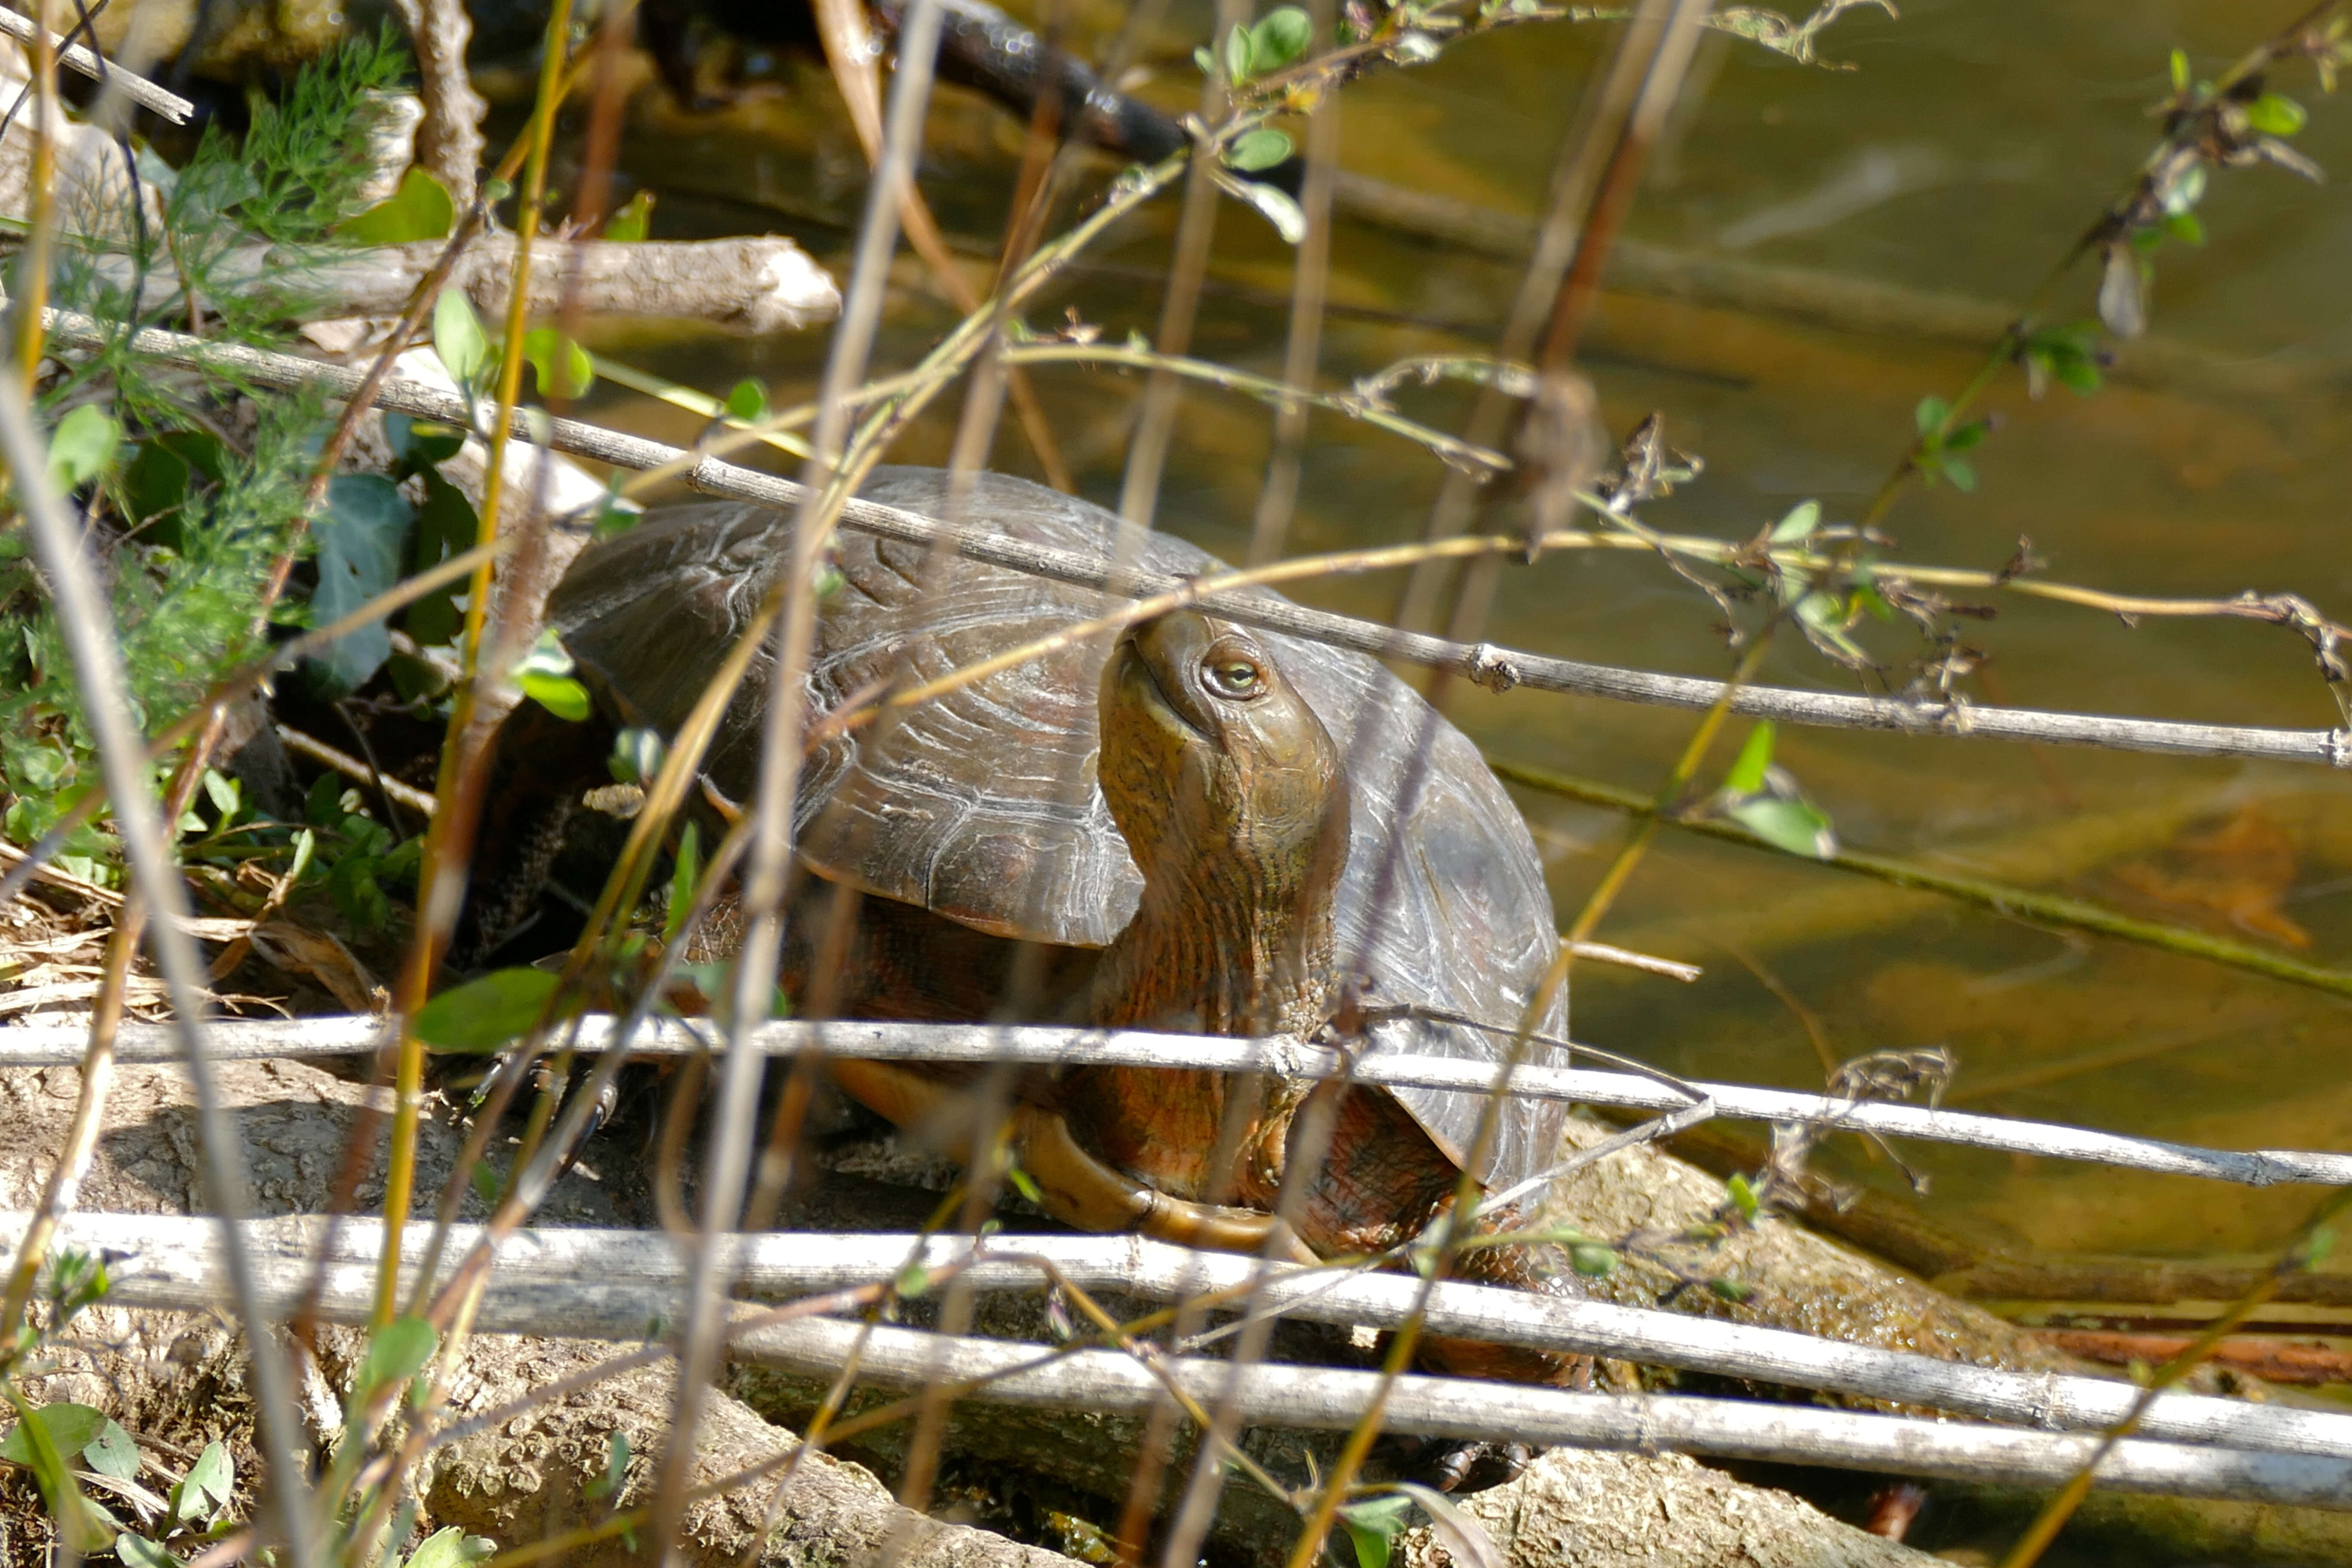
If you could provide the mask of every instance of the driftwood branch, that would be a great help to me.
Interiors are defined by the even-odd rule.
[[[47,35],[60,65],[121,92],[125,97],[175,124],[185,124],[194,111],[192,102],[105,59],[82,45],[67,43],[61,35]],[[0,33],[28,46],[37,42],[42,30],[37,22],[14,11],[0,9]]]
[[[778,236],[700,240],[623,242],[541,238],[534,243],[527,311],[541,318],[556,316],[571,290],[586,316],[698,321],[752,335],[797,329],[837,315],[841,299],[833,279],[793,240]],[[271,246],[247,246],[224,254],[207,269],[208,285],[309,317],[394,317],[401,313],[446,247],[441,240],[356,250],[292,268]],[[448,279],[488,319],[501,319],[508,307],[515,252],[514,235],[499,230],[480,235],[460,257]],[[91,261],[100,275],[124,289],[143,279],[142,310],[163,312],[182,302],[177,275],[141,270],[128,256],[100,256]]]
[[[1892,1472],[1969,1481],[2055,1487],[2072,1478],[2089,1459],[2099,1439],[1951,1425],[1823,1408],[1662,1395],[1597,1395],[1536,1387],[1409,1375],[1397,1379],[1382,1408],[1387,1430],[1423,1436],[1649,1453],[1664,1451]],[[843,1364],[857,1337],[865,1335],[862,1378],[913,1388],[945,1380],[989,1379],[961,1396],[991,1402],[1142,1414],[1163,1396],[1160,1378],[1130,1356],[807,1319],[754,1330],[735,1338],[732,1354],[765,1365],[824,1376]],[[2352,1510],[2352,1460],[2126,1440],[2097,1468],[2094,1484],[2114,1489]],[[1244,1423],[1350,1429],[1374,1406],[1379,1373],[1263,1363],[1243,1371],[1232,1398]],[[1158,1369],[1199,1401],[1213,1402],[1227,1394],[1234,1369],[1223,1361],[1171,1356]]]
[[[1663,1310],[1442,1281],[1427,1299],[1430,1332],[1599,1356],[2057,1430],[2099,1432],[2128,1414],[2138,1394],[2129,1383],[2060,1373],[2026,1374]],[[890,1282],[914,1259],[976,1291],[1036,1290],[1047,1284],[1044,1263],[1077,1286],[1162,1301],[1219,1296],[1227,1307],[1338,1325],[1402,1326],[1420,1302],[1420,1282],[1403,1275],[1287,1268],[1261,1279],[1254,1258],[1199,1252],[1137,1237],[1019,1237],[974,1247],[967,1238],[881,1234],[754,1234],[730,1238],[724,1266],[740,1290],[795,1298]],[[477,1321],[485,1331],[620,1341],[643,1340],[668,1319],[684,1277],[676,1239],[658,1232],[544,1227],[517,1233],[502,1246]],[[189,1217],[80,1213],[65,1221],[55,1245],[109,1256],[114,1304],[200,1311],[223,1299],[217,1223]],[[300,1217],[250,1223],[242,1233],[259,1266],[262,1299],[281,1312],[310,1300],[329,1321],[366,1321],[383,1240],[380,1220]],[[2331,1458],[2352,1453],[2352,1415],[2168,1392],[2151,1405],[2138,1430],[2150,1440]],[[441,1256],[461,1258],[478,1238],[479,1226],[455,1226]],[[0,1213],[0,1240],[12,1245],[26,1216]]]
[[[2299,1151],[2221,1151],[2058,1124],[1694,1080],[1687,1087],[1726,1118],[1779,1122],[1822,1122],[1837,1131],[1863,1131],[2260,1186],[2290,1183],[2352,1185],[2352,1154]],[[1331,1078],[1349,1069],[1340,1054],[1282,1037],[1251,1039],[1051,1026],[778,1021],[757,1032],[758,1048],[775,1057],[814,1048],[836,1057],[874,1059],[1185,1068],[1307,1079]],[[374,1017],[354,1016],[289,1019],[214,1019],[207,1027],[208,1049],[215,1060],[333,1057],[380,1048],[385,1026]],[[1673,1081],[1616,1072],[1524,1066],[1512,1078],[1513,1093],[1591,1104],[1675,1111],[1697,1102]],[[1487,1064],[1376,1051],[1353,1062],[1357,1080],[1391,1087],[1487,1091],[1495,1070]],[[86,1031],[81,1025],[31,1024],[0,1028],[0,1067],[68,1064],[79,1060]],[[690,1023],[667,1019],[649,1024],[629,1042],[630,1051],[646,1056],[697,1055],[713,1048],[714,1041]],[[177,1041],[168,1026],[124,1024],[117,1049],[126,1063],[177,1060]],[[601,1016],[582,1020],[572,1047],[587,1053],[609,1048],[614,1020]]]
[[[1730,696],[1731,711],[1801,725],[2060,743],[2165,754],[2232,756],[2352,767],[2352,730],[2294,731],[1902,700],[1745,686]],[[1497,690],[1516,686],[1652,705],[1705,710],[1724,698],[1724,682],[1652,673],[1425,636],[1261,597],[1213,598],[1217,614],[1251,625],[1447,672]],[[963,556],[1046,578],[1139,596],[1174,589],[1175,581],[1142,573],[1107,574],[1098,563],[1075,553],[944,529],[935,520],[855,499],[840,513],[845,527],[927,546],[948,541]],[[697,490],[785,510],[797,510],[805,496],[801,485],[713,458],[576,421],[554,419],[548,437],[553,448],[640,470],[667,469]],[[131,351],[169,362],[217,366],[265,384],[316,386],[331,396],[356,393],[360,374],[298,358],[146,329],[132,335]],[[459,399],[395,381],[379,390],[378,405],[420,417],[464,424],[469,416]],[[102,323],[74,312],[50,310],[44,316],[56,344],[91,347],[119,336]],[[519,414],[513,436],[529,435]]]

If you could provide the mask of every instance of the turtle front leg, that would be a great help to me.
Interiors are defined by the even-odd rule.
[[[1080,1146],[1060,1111],[1017,1101],[1011,1112],[1011,1142],[1016,1160],[1037,1186],[1044,1208],[1055,1218],[1082,1230],[1106,1233],[1133,1231],[1181,1245],[1234,1252],[1258,1252],[1278,1235],[1292,1259],[1312,1264],[1314,1255],[1270,1214],[1177,1199],[1115,1170]],[[837,1058],[828,1064],[842,1089],[899,1126],[954,1127],[952,1100],[966,1086],[915,1071],[900,1064]],[[947,1153],[968,1165],[972,1160],[969,1126],[950,1132]]]

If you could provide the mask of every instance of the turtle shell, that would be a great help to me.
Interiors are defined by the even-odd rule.
[[[1135,911],[1142,883],[1095,781],[1098,679],[1108,643],[1095,637],[998,673],[821,749],[809,758],[795,812],[797,851],[819,873],[1003,936],[1083,947],[1106,946]],[[1512,1030],[1557,950],[1553,911],[1533,842],[1518,812],[1468,739],[1373,658],[1259,629],[1280,670],[1315,710],[1340,752],[1351,793],[1351,845],[1335,910],[1339,961],[1372,1003],[1421,1003]],[[627,721],[673,734],[788,560],[791,518],[739,502],[659,508],[628,532],[584,551],[551,599],[548,616],[586,677]],[[814,712],[896,679],[923,681],[1104,613],[1103,595],[898,542],[845,531],[838,545],[844,585],[824,601],[807,686]],[[962,510],[963,526],[1121,564],[1189,577],[1223,568],[1196,546],[1130,525],[1091,504],[1006,475],[979,474]],[[1479,1177],[1492,1186],[1522,1180],[1552,1159],[1566,1110],[1560,1101],[1519,1099],[1509,1107]],[[741,800],[752,792],[770,665],[764,653],[727,716],[706,769],[717,787]],[[1411,1018],[1375,1026],[1370,1048],[1498,1062],[1509,1036]],[[1474,1143],[1484,1095],[1407,1089],[1396,1095],[1457,1164]],[[930,517],[943,513],[948,477],[940,469],[881,468],[862,493],[869,500]],[[1541,1026],[1556,1037],[1567,1026],[1564,994]],[[1564,1066],[1564,1054],[1538,1047],[1529,1061]]]

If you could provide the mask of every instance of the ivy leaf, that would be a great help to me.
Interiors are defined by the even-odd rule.
[[[352,217],[341,226],[337,237],[352,246],[384,246],[446,238],[454,227],[456,213],[450,194],[435,176],[420,165],[413,165],[405,171],[394,195]]]
[[[1293,142],[1288,135],[1278,130],[1261,128],[1250,132],[1238,138],[1228,152],[1225,160],[1229,166],[1244,172],[1256,172],[1274,167],[1289,158],[1293,152]]]
[[[418,1037],[436,1050],[472,1054],[491,1051],[530,1030],[561,983],[558,975],[543,970],[521,967],[499,970],[436,996],[415,1014],[412,1026]]]
[[[656,199],[652,189],[641,187],[629,201],[607,218],[601,237],[605,240],[617,243],[642,243],[649,237],[650,221]]]
[[[311,599],[312,619],[319,625],[331,624],[396,584],[413,517],[409,503],[390,479],[379,475],[343,474],[331,479],[324,506],[313,521],[318,584]],[[307,660],[312,685],[330,696],[344,696],[362,686],[392,654],[389,628],[380,619],[341,637]]]

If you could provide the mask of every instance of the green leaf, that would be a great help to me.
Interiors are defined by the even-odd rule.
[[[1915,421],[1917,431],[1923,437],[1931,436],[1942,426],[1948,416],[1948,406],[1944,400],[1931,395],[1920,399],[1915,410]]]
[[[593,703],[586,689],[581,682],[569,677],[527,672],[520,676],[519,684],[525,696],[567,721],[579,722],[586,721],[593,711]]]
[[[430,1361],[438,1345],[438,1335],[430,1323],[418,1316],[402,1316],[373,1332],[359,1373],[358,1399],[363,1403],[385,1389],[415,1378]]]
[[[1274,167],[1289,158],[1293,152],[1293,142],[1288,135],[1278,130],[1261,128],[1247,132],[1236,140],[1227,153],[1225,161],[1230,167],[1244,172],[1256,172]]]
[[[769,407],[768,390],[763,381],[757,377],[751,377],[739,382],[728,395],[725,404],[726,412],[731,417],[748,424],[766,418]]]
[[[318,584],[310,600],[314,622],[323,625],[340,618],[392,588],[399,579],[402,556],[414,519],[410,505],[395,485],[381,475],[342,474],[331,479],[324,507],[313,522]],[[312,683],[329,696],[347,695],[366,682],[391,654],[390,629],[380,620],[341,637],[310,658]]]
[[[1941,459],[1940,465],[1943,476],[1958,489],[1965,493],[1972,493],[1977,488],[1978,477],[1972,463],[1967,459],[1957,457],[1947,457]]]
[[[97,1436],[82,1448],[81,1457],[87,1468],[96,1473],[124,1481],[134,1480],[142,1463],[136,1444],[124,1428],[112,1419],[105,1421]]]
[[[551,326],[527,331],[523,340],[523,355],[534,371],[542,398],[575,399],[584,395],[594,383],[593,366],[588,351]]]
[[[1237,26],[1228,32],[1223,47],[1223,58],[1229,83],[1237,86],[1246,83],[1251,74],[1252,61],[1252,47],[1250,36],[1244,28]]]
[[[1589,1278],[1605,1278],[1614,1272],[1619,1260],[1616,1249],[1604,1242],[1574,1243],[1569,1249],[1571,1265],[1578,1275]]]
[[[241,805],[241,789],[237,782],[220,773],[217,770],[209,767],[205,770],[202,779],[202,787],[224,822],[236,815]]]
[[[2307,112],[2296,100],[2276,92],[2265,91],[2247,110],[2247,122],[2252,129],[2263,134],[2279,137],[2294,137],[2304,128],[2307,121]]]
[[[1730,809],[1730,817],[1769,844],[1787,852],[1809,858],[1826,859],[1837,854],[1836,837],[1826,815],[1808,801],[1768,796],[1745,802]]]
[[[1713,1277],[1706,1281],[1710,1291],[1719,1299],[1731,1303],[1744,1303],[1754,1296],[1754,1286],[1726,1277]]]
[[[89,1405],[61,1402],[37,1407],[0,1439],[0,1458],[38,1470],[38,1447],[45,1443],[58,1458],[81,1450],[97,1439],[110,1419],[103,1413]]]
[[[1990,431],[1992,420],[1988,416],[1972,420],[1951,430],[1943,444],[1947,452],[1961,451],[1974,447],[1980,443]]]
[[[1024,1198],[1032,1203],[1043,1206],[1045,1199],[1041,1191],[1033,1178],[1016,1164],[1008,1166],[1005,1174],[1008,1181]]]
[[[1806,500],[1792,508],[1771,530],[1769,539],[1772,543],[1788,543],[1806,538],[1815,530],[1820,521],[1822,510],[1816,501]]]
[[[421,166],[413,165],[406,170],[394,195],[354,216],[341,226],[337,237],[352,246],[385,246],[446,238],[455,225],[456,212],[450,194],[435,176]]]
[[[425,499],[417,510],[411,571],[422,573],[474,546],[480,531],[478,513],[466,493],[430,467],[419,475]],[[462,580],[410,605],[403,617],[404,628],[424,647],[453,643],[462,628],[465,617],[455,601],[469,585]],[[412,452],[428,451],[430,437],[412,436]],[[418,426],[419,430],[450,427]]]
[[[1359,1568],[1388,1568],[1394,1541],[1409,1528],[1412,1500],[1401,1494],[1389,1494],[1341,1506],[1337,1513],[1355,1549]]]
[[[491,359],[489,341],[467,296],[458,289],[446,287],[434,306],[433,345],[444,366],[461,388],[472,387]]]
[[[1754,1189],[1744,1175],[1736,1173],[1728,1178],[1727,1184],[1727,1197],[1743,1220],[1752,1224],[1756,1220],[1760,1208],[1759,1199]]]
[[[116,1536],[112,1550],[125,1568],[178,1568],[180,1560],[171,1552],[140,1535],[125,1532]]]
[[[461,1528],[452,1526],[442,1529],[426,1539],[407,1560],[405,1568],[469,1568],[495,1554],[495,1543],[485,1538],[466,1536]]]
[[[916,1300],[923,1296],[929,1289],[930,1279],[929,1271],[919,1263],[910,1262],[899,1272],[894,1282],[894,1292],[903,1300]]]
[[[656,199],[651,188],[641,187],[629,201],[606,219],[602,237],[604,240],[619,243],[642,243],[649,237],[650,221]]]
[[[1764,789],[1775,746],[1776,727],[1772,721],[1764,721],[1757,722],[1749,732],[1724,784],[1725,791],[1735,795],[1754,795]]]
[[[1215,69],[1215,60],[1210,50],[1205,47],[1197,47],[1193,52],[1193,59],[1199,69],[1205,75],[1213,74]]]
[[[462,449],[467,433],[460,427],[442,423],[416,419],[388,411],[382,416],[386,437],[398,464],[412,472],[436,467]]]
[[[2189,58],[2183,50],[2177,47],[2171,51],[2169,58],[2169,69],[2172,84],[2176,92],[2184,90],[2189,87],[2191,78],[2191,68]]]
[[[88,1405],[62,1403],[34,1408],[11,1386],[6,1391],[21,1419],[0,1442],[0,1457],[30,1468],[52,1519],[58,1523],[60,1536],[72,1551],[85,1554],[98,1551],[120,1531],[101,1528],[101,1515],[87,1501],[64,1457],[77,1452],[95,1437],[107,1421],[103,1414]]]
[[[495,971],[433,998],[416,1014],[412,1025],[420,1038],[437,1050],[471,1053],[489,1051],[528,1032],[555,992],[561,977],[541,969],[520,967]]]
[[[2051,374],[2063,384],[2080,395],[2090,395],[2103,387],[2103,375],[2095,361],[2086,355],[2075,356],[2057,355],[2051,359]]]
[[[2194,213],[2182,212],[2168,215],[2165,222],[2165,230],[2173,237],[2191,246],[2200,246],[2205,243],[2206,232],[2201,221]]]
[[[1255,73],[1261,75],[1280,69],[1306,53],[1313,39],[1313,24],[1307,11],[1296,6],[1282,6],[1268,14],[1252,28],[1251,63]]]
[[[121,426],[106,407],[95,403],[85,403],[66,413],[50,437],[47,471],[51,485],[60,492],[70,492],[96,479],[107,469],[122,440]]]
[[[223,1443],[215,1441],[207,1445],[181,1484],[196,1489],[216,1509],[225,1507],[231,1501],[235,1482],[234,1461]]]

